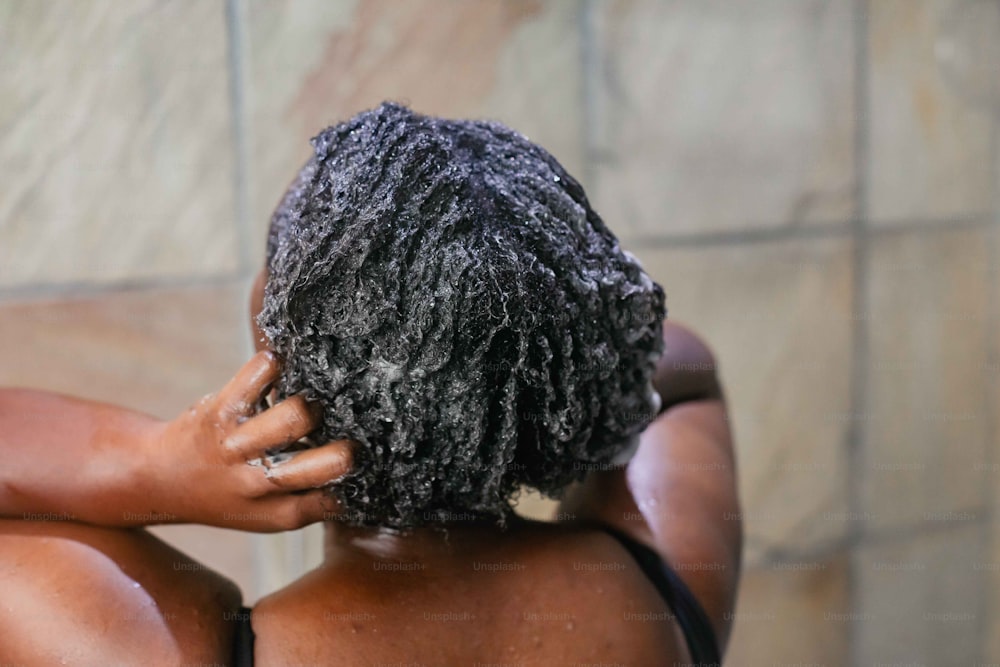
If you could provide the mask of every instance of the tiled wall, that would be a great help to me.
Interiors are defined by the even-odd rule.
[[[746,568],[729,665],[966,664],[1000,660],[1000,535],[993,517],[1000,507],[997,403],[1000,339],[996,322],[1000,195],[998,135],[1000,8],[995,0],[341,0],[212,0],[125,2],[0,0],[0,381],[111,399],[168,417],[226,380],[249,354],[244,303],[272,206],[309,151],[308,140],[318,129],[389,97],[431,114],[498,117],[545,145],[585,182],[599,211],[667,290],[670,315],[701,330],[718,352],[739,451],[747,537]],[[159,530],[196,556],[237,576],[251,600],[316,558],[317,532],[268,539],[185,527]]]

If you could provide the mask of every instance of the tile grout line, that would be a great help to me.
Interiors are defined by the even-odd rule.
[[[814,239],[839,238],[856,234],[869,238],[878,238],[898,234],[921,233],[944,233],[961,230],[987,229],[993,225],[993,216],[984,214],[947,218],[932,218],[875,226],[866,224],[859,230],[855,219],[838,221],[812,226],[786,226],[767,229],[753,228],[706,232],[683,233],[660,235],[630,235],[618,236],[623,245],[641,245],[645,248],[704,248]]]
[[[876,238],[898,234],[917,233],[943,233],[951,231],[971,230],[989,228],[993,223],[993,212],[982,212],[984,213],[946,218],[911,218],[906,221],[888,223],[875,226],[868,224],[863,233],[869,237]]]
[[[618,236],[623,244],[641,244],[645,247],[667,247],[705,248],[723,245],[737,245],[811,239],[836,238],[856,233],[869,238],[879,238],[896,234],[934,233],[991,228],[994,220],[992,212],[979,215],[958,216],[950,218],[936,218],[912,219],[906,222],[890,223],[873,227],[867,223],[859,230],[854,219],[834,221],[808,227],[790,226],[723,230],[719,231],[654,235],[640,235]]]
[[[238,271],[242,274],[249,275],[252,270],[250,251],[250,212],[248,180],[247,176],[248,160],[246,113],[245,48],[245,13],[243,0],[225,0],[225,12],[229,61],[229,86],[234,168],[233,179],[235,190],[235,225],[238,259]]]
[[[722,246],[734,246],[790,240],[825,238],[834,238],[851,234],[852,228],[849,220],[815,227],[791,227],[764,229],[750,229],[657,235],[632,235],[618,236],[624,246],[641,246],[645,248],[666,248],[670,247],[703,248]]]
[[[245,9],[243,0],[225,0],[225,6],[229,59],[229,84],[234,167],[233,174],[236,203],[235,220],[239,275],[247,277],[253,274],[251,252],[251,229],[248,178],[249,158],[246,116],[245,47],[246,43],[245,20]],[[275,570],[274,558],[263,535],[253,541],[251,559],[253,575],[254,597],[259,598],[265,594],[267,586],[266,572]]]
[[[0,287],[0,304],[34,298],[43,299],[67,299],[84,298],[118,292],[134,292],[193,287],[201,283],[209,287],[235,283],[250,276],[247,271],[240,269],[235,271],[205,276],[177,277],[157,277],[101,282],[32,283]],[[761,243],[775,243],[798,240],[851,237],[854,224],[845,222],[813,228],[762,230],[744,230],[717,233],[647,237],[641,236],[619,237],[624,247],[641,245],[645,248],[669,248],[700,249]],[[986,218],[970,217],[951,220],[930,220],[917,224],[895,226],[891,228],[869,230],[864,234],[869,237],[878,237],[885,234],[927,232],[945,232],[957,229],[976,229],[993,227],[996,221]]]
[[[7,305],[32,301],[57,301],[83,299],[112,295],[129,294],[167,290],[222,287],[239,284],[248,277],[240,272],[229,272],[224,274],[159,277],[144,279],[132,279],[105,283],[97,282],[72,282],[31,284],[0,289],[0,305]]]
[[[989,315],[986,322],[986,361],[987,377],[982,414],[991,415],[999,397],[996,369],[1000,361],[998,357],[998,333],[1000,325],[1000,296],[997,289],[998,259],[1000,255],[1000,175],[1000,113],[994,113],[991,128],[991,161],[993,194],[992,199],[993,212],[992,229],[986,249],[988,266],[987,295]],[[988,473],[983,475],[981,494],[986,501],[986,511],[987,524],[984,530],[985,538],[981,544],[979,557],[982,562],[988,561],[992,553],[993,543],[1000,543],[1000,528],[997,524],[995,503],[991,481],[999,464],[997,452],[998,436],[995,419],[990,418],[986,424],[986,461]],[[984,659],[989,655],[990,621],[998,611],[998,606],[992,596],[986,595],[983,599],[978,629],[980,658]],[[979,575],[983,578],[981,590],[988,590],[992,573],[985,569]]]
[[[868,299],[868,282],[869,238],[867,234],[869,207],[869,186],[870,166],[869,161],[871,101],[869,95],[868,45],[869,33],[869,0],[855,0],[853,9],[854,27],[854,89],[855,101],[854,163],[855,191],[854,214],[851,224],[852,247],[851,294],[852,310],[863,315],[853,320],[851,333],[852,361],[850,383],[850,403],[852,414],[862,414],[868,402],[867,371],[870,359],[868,318],[862,316],[871,308]],[[863,472],[863,445],[867,434],[863,420],[852,420],[847,439],[847,507],[852,516],[865,517],[865,508],[861,506],[859,475]],[[861,587],[855,553],[868,531],[864,519],[849,524],[847,531],[847,546],[849,550],[847,568],[848,609],[852,615],[862,613],[860,594]],[[860,650],[858,631],[854,624],[849,624],[846,630],[847,650],[851,664],[859,664]]]
[[[624,247],[641,245],[645,248],[678,248],[697,249],[763,243],[773,243],[799,240],[850,237],[855,231],[853,220],[813,227],[782,228],[759,230],[742,230],[657,236],[625,236],[619,238]],[[138,291],[190,287],[202,282],[208,286],[232,283],[250,275],[243,267],[235,271],[205,276],[183,277],[155,277],[104,282],[30,283],[0,287],[0,303],[28,298],[83,298],[120,291]],[[973,216],[949,219],[930,219],[904,224],[865,229],[863,234],[870,238],[899,233],[930,233],[1000,227],[1000,216],[988,217]],[[1000,214],[1000,201],[996,207]]]
[[[902,543],[923,535],[938,535],[957,530],[967,526],[988,526],[991,520],[989,509],[985,504],[953,510],[957,514],[970,514],[972,519],[957,521],[913,521],[880,529],[867,534],[864,544],[868,546],[884,546]],[[850,554],[858,545],[847,538],[829,538],[803,549],[783,549],[779,546],[760,545],[762,555],[759,560],[746,569],[755,571],[766,570],[777,565],[808,561],[828,560],[840,553]]]
[[[599,59],[600,55],[596,37],[595,14],[597,10],[594,0],[583,0],[577,7],[577,31],[579,42],[579,55],[581,72],[580,99],[582,114],[581,136],[583,148],[583,180],[588,191],[592,191],[595,187],[598,126],[600,115],[598,108],[598,81],[600,74]]]

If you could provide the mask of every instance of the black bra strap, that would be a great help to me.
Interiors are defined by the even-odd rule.
[[[235,618],[236,622],[233,639],[233,667],[252,667],[254,663],[254,644],[255,638],[251,623],[251,609],[242,606]]]
[[[601,525],[600,529],[605,531],[619,541],[635,560],[641,569],[656,587],[676,617],[686,639],[693,663],[697,665],[712,666],[721,666],[721,658],[716,637],[706,613],[685,583],[668,564],[664,562],[654,550],[614,528]]]

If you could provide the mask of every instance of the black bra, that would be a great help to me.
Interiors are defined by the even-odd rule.
[[[681,628],[688,646],[693,665],[716,667],[722,664],[716,636],[706,613],[685,583],[668,564],[663,561],[653,549],[635,540],[619,530],[606,526],[598,527],[613,537],[629,552],[648,579],[652,582],[675,616]]]
[[[675,616],[683,632],[694,665],[713,667],[721,666],[721,659],[716,638],[707,616],[700,604],[680,577],[652,549],[617,530],[606,526],[599,527],[616,539],[631,555],[639,567],[657,589]],[[251,609],[242,606],[237,617],[237,626],[234,634],[233,663],[234,667],[252,667],[254,655],[254,635],[251,624]]]

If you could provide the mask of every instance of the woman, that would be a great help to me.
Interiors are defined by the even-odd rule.
[[[219,505],[257,501],[283,508],[279,528],[327,514],[325,560],[317,570],[261,601],[251,614],[232,614],[236,597],[220,579],[207,583],[214,596],[195,604],[203,624],[177,621],[157,636],[183,661],[194,644],[215,660],[235,632],[238,660],[255,657],[257,664],[543,664],[580,663],[660,664],[718,661],[713,645],[725,643],[738,575],[740,538],[732,452],[721,396],[713,376],[711,356],[686,330],[663,324],[663,295],[590,208],[580,187],[549,154],[501,125],[426,118],[389,103],[324,132],[314,140],[315,154],[299,175],[272,220],[267,263],[252,296],[259,348],[272,346],[286,366],[263,351],[206,410],[220,419],[191,415],[166,425],[122,426],[112,438],[193,448],[194,464],[172,480],[162,472],[185,460],[174,451],[148,443],[144,474],[124,470],[107,486],[132,506],[144,506],[133,479],[150,479],[147,505],[172,517],[219,525]],[[523,483],[555,496],[586,476],[565,495],[558,524],[524,521],[511,514],[509,501]],[[326,446],[269,458],[261,453],[308,436]],[[100,501],[88,502],[86,520],[112,524]],[[29,572],[21,569],[24,601],[39,596]],[[253,406],[266,394],[284,401],[254,417]],[[175,597],[152,598],[159,610],[182,608]],[[14,625],[25,638],[20,657],[31,653],[32,629]],[[188,581],[159,586],[172,593],[206,583]],[[135,567],[151,567],[157,556],[138,554]],[[319,485],[325,493],[277,494]],[[320,404],[323,414],[310,412],[307,399]],[[91,640],[98,652],[115,642]],[[179,501],[180,489],[202,489]],[[345,440],[355,441],[350,466]]]

